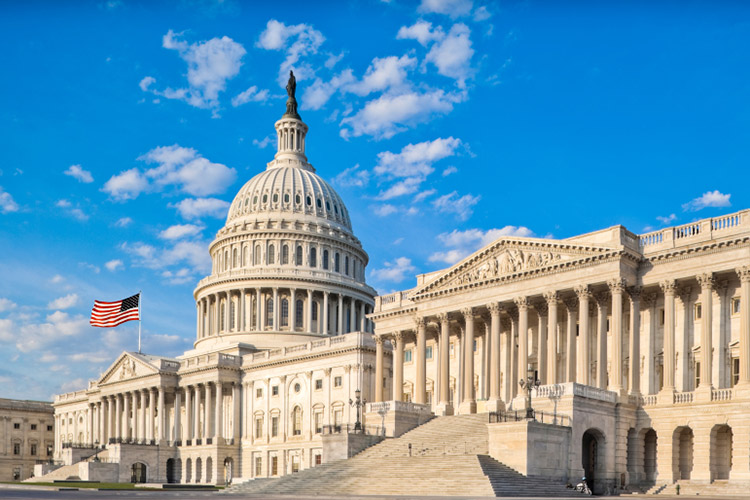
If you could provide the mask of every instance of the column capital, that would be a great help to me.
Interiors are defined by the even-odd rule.
[[[677,294],[679,298],[683,304],[687,304],[689,301],[692,291],[692,287],[688,286],[682,286],[677,289]]]
[[[525,311],[528,310],[529,305],[529,301],[527,297],[523,296],[519,297],[517,297],[513,299],[515,304],[519,311],[521,310]]]
[[[590,287],[587,285],[579,285],[574,288],[574,291],[579,300],[583,298],[590,298],[592,297],[592,293]]]
[[[677,284],[675,280],[665,280],[661,282],[660,281],[659,285],[662,291],[665,295],[669,295],[674,296],[677,290]]]
[[[743,266],[741,267],[736,269],[735,271],[737,274],[739,278],[742,283],[746,283],[750,282],[750,266]]]
[[[700,286],[702,291],[704,291],[707,289],[711,290],[716,287],[717,282],[713,273],[705,273],[695,276]]]
[[[556,291],[551,291],[549,292],[545,292],[543,295],[544,299],[546,302],[548,306],[554,303],[555,305],[559,300],[559,293]]]
[[[442,324],[444,323],[448,323],[450,321],[450,317],[448,313],[446,312],[442,312],[437,315],[437,317],[438,321]]]
[[[382,345],[384,341],[383,337],[379,335],[375,335],[374,338],[375,343],[378,345]]]
[[[618,277],[607,281],[607,285],[611,293],[613,294],[617,293],[622,294],[626,289],[626,281],[622,278]]]
[[[418,329],[421,328],[425,328],[426,324],[426,319],[422,316],[416,316],[414,319],[415,325]]]
[[[468,307],[461,309],[461,313],[467,322],[473,319],[474,314],[474,310],[473,307]]]
[[[572,314],[576,312],[577,307],[578,303],[578,299],[577,296],[575,297],[570,297],[565,299],[564,302],[569,314]]]
[[[632,302],[636,302],[640,301],[641,295],[642,295],[643,287],[638,285],[636,285],[627,288],[627,292]]]
[[[548,305],[546,301],[542,300],[537,300],[539,301],[534,302],[533,306],[539,316],[546,317],[546,316],[548,312]]]
[[[601,291],[595,294],[595,299],[599,307],[603,307],[607,306],[610,298],[610,293],[607,289],[606,291]]]
[[[499,316],[502,310],[501,305],[497,302],[492,302],[487,305],[487,308],[492,316]]]
[[[404,333],[401,331],[397,331],[391,334],[392,338],[392,340],[398,343],[402,342],[404,338]]]

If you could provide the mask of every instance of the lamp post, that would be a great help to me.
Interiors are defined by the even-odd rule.
[[[100,450],[100,446],[99,448],[100,443],[99,440],[96,440],[94,444],[95,446],[95,451],[96,449],[95,455],[93,461],[95,462],[99,462],[98,454]]]
[[[533,367],[530,363],[527,368],[528,375],[526,379],[522,379],[518,382],[521,388],[526,391],[526,419],[534,419],[534,412],[532,406],[532,389],[539,387],[542,383],[536,377]]]
[[[356,408],[356,420],[354,430],[357,431],[362,431],[361,416],[362,409],[366,403],[366,400],[361,399],[361,393],[360,389],[355,389],[355,400],[349,399],[349,405]]]

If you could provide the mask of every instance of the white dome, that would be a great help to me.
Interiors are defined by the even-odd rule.
[[[345,206],[341,198],[328,183],[312,171],[294,166],[278,166],[278,161],[275,166],[255,176],[241,188],[231,205],[226,223],[227,227],[242,221],[251,222],[260,218],[310,219],[311,218],[322,219],[339,224],[351,232],[351,223]]]

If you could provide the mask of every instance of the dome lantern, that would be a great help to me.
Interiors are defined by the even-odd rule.
[[[297,111],[297,102],[295,97],[296,87],[296,80],[291,70],[289,80],[286,87],[288,95],[287,108],[285,113],[280,120],[275,123],[277,134],[277,152],[274,156],[275,160],[267,165],[268,169],[291,166],[305,169],[314,172],[315,170],[307,161],[305,153],[305,139],[308,127],[301,119]]]

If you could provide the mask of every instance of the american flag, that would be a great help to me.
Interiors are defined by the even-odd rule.
[[[111,302],[107,302],[95,300],[94,306],[91,313],[90,324],[97,327],[114,327],[128,321],[140,320],[139,306],[140,298],[140,293],[119,301]]]

